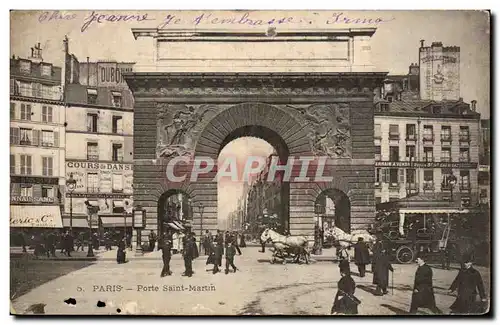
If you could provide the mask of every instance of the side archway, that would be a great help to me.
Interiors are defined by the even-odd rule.
[[[172,221],[180,219],[185,220],[192,220],[191,198],[187,192],[179,189],[171,189],[166,191],[159,197],[157,209],[158,234],[162,236],[168,228],[168,223],[172,223]]]
[[[316,198],[315,205],[321,207],[318,212],[322,222],[319,226],[323,226],[325,222],[330,226],[335,226],[350,234],[351,228],[351,203],[348,195],[339,189],[330,188],[322,191]]]

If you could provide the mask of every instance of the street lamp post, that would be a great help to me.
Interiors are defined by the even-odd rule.
[[[199,202],[198,204],[198,208],[200,215],[200,237],[199,250],[200,252],[202,251],[202,247],[203,229],[203,218],[204,206],[202,202]]]
[[[321,204],[317,203],[315,206],[316,219],[315,236],[315,254],[317,255],[321,255],[322,253],[322,244],[320,228],[319,221],[319,217],[321,212],[322,206]]]
[[[89,201],[87,200],[83,203],[85,203],[87,207],[87,211],[89,218],[89,239],[88,252],[87,257],[94,257],[92,241],[92,218],[94,214],[98,213],[99,209],[99,207],[91,205]]]
[[[66,186],[68,190],[70,197],[70,231],[72,235],[73,231],[72,233],[73,220],[73,216],[72,197],[73,191],[75,190],[76,186],[76,181],[73,177],[73,173],[71,173],[69,177],[66,181]]]

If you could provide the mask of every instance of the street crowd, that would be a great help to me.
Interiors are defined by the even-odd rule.
[[[462,260],[462,267],[449,288],[450,293],[457,291],[457,297],[455,301],[450,307],[452,314],[479,314],[486,311],[486,293],[481,275],[472,265],[472,257],[464,256]],[[375,243],[373,249],[373,255],[371,259],[369,249],[362,237],[354,246],[354,262],[357,267],[360,278],[364,278],[366,274],[366,265],[370,264],[373,277],[372,283],[376,286],[375,296],[382,296],[388,294],[389,280],[389,272],[394,272],[387,250],[379,240]],[[415,276],[409,313],[415,315],[420,308],[427,308],[436,314],[443,314],[436,304],[433,282],[433,270],[426,262],[426,254],[419,254],[415,260],[418,265]],[[352,315],[358,314],[358,307],[362,302],[355,296],[356,284],[352,276],[350,264],[346,258],[339,262],[339,269],[341,277],[338,283],[338,290],[334,298],[331,313],[335,315],[341,314]],[[476,299],[479,293],[480,300]]]

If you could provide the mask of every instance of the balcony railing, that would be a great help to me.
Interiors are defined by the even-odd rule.
[[[87,187],[87,192],[90,193],[98,193],[99,191],[99,187]]]
[[[406,140],[409,141],[415,141],[416,139],[416,135],[414,134],[407,134],[406,136]]]
[[[460,191],[467,192],[469,192],[471,190],[470,183],[460,183],[459,185]]]
[[[451,142],[452,140],[452,139],[451,135],[447,134],[441,134],[441,142]]]
[[[399,133],[390,133],[389,135],[389,139],[392,140],[399,140]]]
[[[434,136],[433,134],[429,135],[425,135],[424,133],[423,140],[426,141],[434,141]]]
[[[459,137],[459,141],[462,142],[469,142],[470,140],[470,135],[468,134],[460,134]]]
[[[99,155],[97,154],[87,154],[87,160],[92,160],[94,161],[99,160]]]
[[[442,161],[440,162],[451,162],[451,157],[449,156],[441,156],[440,160]]]
[[[409,190],[416,190],[418,188],[418,184],[414,183],[406,183],[406,189]]]
[[[468,162],[470,161],[470,157],[459,157],[459,162]]]

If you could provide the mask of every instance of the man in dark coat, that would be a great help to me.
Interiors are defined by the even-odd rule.
[[[441,314],[441,311],[436,307],[435,297],[433,289],[433,273],[431,268],[426,264],[423,256],[419,256],[416,261],[419,265],[415,274],[414,289],[413,291],[410,309],[409,313],[415,314],[419,308],[429,308],[433,312],[437,314]]]
[[[465,260],[464,267],[457,275],[450,288],[450,293],[451,293],[457,290],[457,298],[450,308],[453,314],[479,314],[485,311],[478,308],[477,296],[478,292],[482,303],[487,301],[484,287],[481,275],[477,270],[472,267],[472,263],[469,258]]]
[[[191,233],[188,233],[185,238],[185,242],[183,254],[184,259],[185,271],[182,275],[182,276],[186,276],[190,277],[193,275],[192,264],[192,260],[194,259],[195,253],[195,244],[193,244],[192,235]]]
[[[71,254],[70,254],[73,250],[73,239],[71,234],[70,234],[68,230],[63,237],[63,242],[64,250],[68,257],[71,257]]]
[[[240,235],[240,242],[239,247],[243,248],[246,247],[245,237],[245,233],[243,232],[241,232]]]
[[[389,271],[394,272],[394,270],[390,262],[389,256],[385,250],[381,250],[378,254],[375,264],[375,269],[373,270],[374,274],[374,281],[377,286],[377,291],[375,295],[380,296],[388,293],[387,289],[389,281]]]
[[[46,251],[47,257],[53,256],[51,257],[56,257],[55,253],[56,247],[56,235],[52,232],[51,232],[47,235],[46,240]]]
[[[210,233],[207,229],[203,238],[203,242],[204,254],[206,255],[210,255],[210,249],[212,238]]]
[[[236,250],[231,241],[227,245],[226,251],[225,254],[226,259],[225,270],[225,274],[228,274],[229,272],[229,266],[231,266],[232,267],[234,272],[236,272],[237,268],[234,264],[234,257],[236,254]]]
[[[377,277],[376,270],[377,272],[376,264],[377,260],[381,253],[383,249],[383,247],[382,242],[378,239],[376,239],[372,251],[373,252],[371,269],[373,274],[373,279],[372,283],[375,284],[377,284]]]
[[[216,241],[216,246],[220,246],[221,250],[222,249],[221,255],[222,257],[224,246],[224,238],[222,232],[223,231],[218,230],[217,233],[215,241]],[[221,264],[218,265],[221,266]]]
[[[358,267],[360,277],[364,277],[365,275],[366,269],[366,265],[371,263],[370,262],[370,256],[368,248],[362,237],[358,237],[358,242],[354,245],[355,251],[354,257],[355,263]]]
[[[161,277],[168,276],[169,276],[173,273],[170,270],[171,251],[172,247],[172,242],[169,237],[168,235],[163,237],[161,242],[161,246],[159,247],[162,251],[163,268],[161,272]]]
[[[149,247],[150,251],[154,251],[155,246],[157,239],[157,237],[154,231],[152,230],[151,230],[148,237],[149,241]]]
[[[221,241],[222,235],[219,233],[218,237],[216,239],[216,244],[214,248],[213,247],[214,255],[214,265],[213,274],[215,274],[220,271],[219,270],[219,266],[220,268],[222,264],[222,257],[224,253],[223,241]]]

